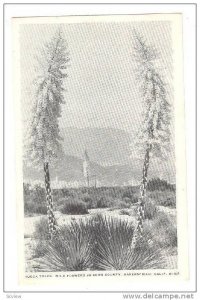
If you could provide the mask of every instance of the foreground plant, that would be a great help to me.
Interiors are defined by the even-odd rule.
[[[165,263],[161,248],[160,250],[152,241],[150,234],[144,233],[142,238],[138,239],[134,249],[131,246],[132,237],[134,229],[132,225],[128,221],[124,221],[114,218],[104,218],[99,215],[96,219],[96,225],[94,228],[95,232],[98,233],[96,241],[95,256],[95,265],[96,269],[105,270],[129,270],[150,269],[165,268]]]
[[[78,221],[74,222],[69,226],[63,226],[60,231],[59,238],[47,242],[45,250],[45,254],[41,259],[40,264],[42,271],[73,271],[96,270],[130,270],[149,269],[164,268],[165,266],[164,258],[162,254],[162,250],[150,241],[152,241],[150,233],[144,234],[143,238],[137,240],[137,243],[134,249],[131,248],[131,242],[134,228],[129,222],[112,217],[105,217],[101,215],[98,215],[92,218],[88,218],[84,221]]]
[[[64,226],[60,228],[59,238],[55,238],[46,244],[45,254],[40,263],[41,269],[46,272],[51,271],[82,271],[91,269],[93,265],[93,253],[92,238],[88,229],[87,225],[82,222],[75,222],[68,226]]]

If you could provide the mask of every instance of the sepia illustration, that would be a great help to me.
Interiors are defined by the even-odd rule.
[[[24,266],[25,273],[89,271],[144,270],[177,270],[179,253],[178,248],[179,237],[177,231],[177,182],[175,144],[174,77],[174,65],[172,35],[173,27],[170,21],[166,20],[98,21],[98,16],[95,22],[76,22],[42,23],[23,23],[19,25],[20,65],[20,94],[23,146],[23,178]]]

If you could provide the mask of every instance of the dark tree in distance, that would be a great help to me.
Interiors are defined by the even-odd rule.
[[[138,67],[138,75],[137,77],[140,88],[143,101],[144,112],[143,117],[142,127],[139,131],[135,144],[138,148],[143,157],[143,163],[142,178],[140,188],[140,197],[138,205],[137,218],[137,223],[133,237],[131,247],[134,249],[137,239],[143,236],[143,231],[144,209],[146,198],[146,193],[148,178],[148,174],[149,164],[152,156],[163,158],[167,152],[170,141],[170,105],[167,99],[165,84],[157,67],[157,61],[159,56],[156,50],[152,47],[147,45],[146,41],[135,31],[135,57]]]
[[[61,117],[61,104],[64,104],[64,89],[63,85],[64,81],[67,76],[66,71],[67,65],[69,61],[69,55],[66,42],[62,36],[60,29],[51,40],[45,46],[39,58],[37,56],[38,65],[37,70],[37,76],[34,82],[35,92],[35,101],[32,112],[33,114],[30,129],[30,140],[27,153],[28,154],[27,159],[33,164],[38,167],[43,166],[45,182],[47,211],[49,231],[51,239],[57,230],[57,225],[54,213],[53,204],[53,200],[51,192],[50,179],[49,165],[55,161],[62,153],[61,137],[59,127],[59,117]]]

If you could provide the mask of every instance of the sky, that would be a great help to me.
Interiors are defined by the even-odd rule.
[[[22,84],[21,94],[23,114],[25,120],[29,119],[31,104],[33,101],[33,90],[32,85],[35,75],[36,56],[38,56],[44,44],[48,42],[60,27],[67,42],[70,55],[70,66],[68,69],[68,77],[65,83],[66,90],[65,97],[66,104],[62,105],[62,115],[60,122],[60,127],[76,127],[80,128],[89,127],[107,127],[123,129],[130,132],[134,132],[138,130],[138,126],[140,126],[142,113],[142,98],[138,87],[139,85],[135,75],[136,65],[134,57],[133,40],[133,30],[135,29],[145,38],[147,43],[155,47],[160,54],[160,58],[158,62],[169,91],[171,90],[172,76],[172,56],[170,23],[167,21],[154,21],[149,22],[133,22],[89,23],[57,24],[26,24],[20,25],[21,80]],[[169,92],[169,100],[173,101],[171,92]]]

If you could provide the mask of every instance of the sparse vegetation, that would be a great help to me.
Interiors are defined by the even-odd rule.
[[[86,219],[76,219],[72,218],[68,224],[59,226],[60,230],[58,240],[49,240],[48,220],[47,216],[41,216],[35,226],[35,231],[33,237],[33,258],[35,262],[39,259],[38,263],[43,270],[59,271],[94,270],[105,270],[163,268],[165,267],[165,262],[163,258],[163,251],[169,251],[173,255],[177,255],[177,238],[175,214],[168,216],[166,212],[160,210],[159,206],[173,208],[175,207],[175,192],[170,190],[163,191],[161,190],[149,191],[145,208],[144,234],[143,239],[138,241],[137,246],[134,250],[130,250],[131,239],[134,228],[132,224],[136,216],[136,207],[134,197],[138,199],[138,194],[139,188],[132,188],[132,198],[128,197],[131,188],[127,187],[104,187],[95,189],[89,188],[53,190],[53,195],[55,208],[64,215],[89,214]],[[30,186],[24,185],[24,191],[25,207],[31,203],[33,209],[28,211],[28,215],[41,215],[36,213],[34,207],[39,204],[45,202],[45,190],[37,185],[33,190]],[[90,217],[88,209],[92,210],[97,209]],[[116,217],[112,216],[112,212],[116,212]],[[170,204],[169,198],[173,200],[173,204]]]
[[[62,211],[64,208],[66,202],[70,199],[70,203],[78,201],[85,204],[86,209],[105,208],[111,208],[116,209],[125,208],[129,208],[138,202],[139,194],[139,187],[100,187],[98,188],[82,188],[74,189],[76,188],[64,189],[55,189],[52,191],[55,210],[63,212]],[[37,186],[31,188],[28,184],[24,184],[24,207],[25,215],[29,216],[37,214],[39,215],[46,214],[46,208],[45,191],[43,187]],[[158,190],[151,190],[147,192],[147,197],[157,205],[173,208],[177,207],[176,206],[176,199],[175,190],[172,189],[169,184],[164,184],[162,189]],[[162,190],[165,186],[167,190]],[[76,211],[73,212],[76,214]],[[156,180],[156,182],[160,180]]]

